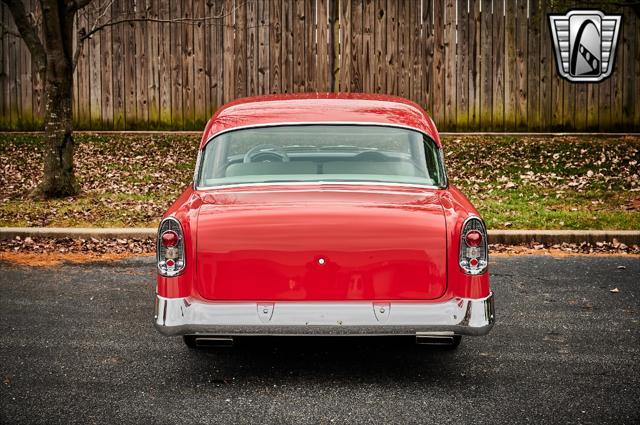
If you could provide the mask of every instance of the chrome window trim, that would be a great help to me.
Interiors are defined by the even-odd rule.
[[[341,121],[325,121],[323,122],[287,122],[245,125],[229,128],[221,131],[209,137],[199,149],[195,172],[194,173],[194,190],[208,190],[220,188],[250,185],[272,185],[275,183],[242,183],[230,185],[202,186],[198,186],[202,165],[200,158],[204,149],[215,138],[219,136],[233,131],[257,128],[263,128],[289,126],[330,125],[372,126],[396,128],[415,131],[430,139],[436,146],[440,154],[444,181],[443,186],[439,186],[404,183],[390,183],[359,181],[346,182],[346,184],[355,185],[368,185],[377,183],[384,184],[389,184],[413,187],[420,187],[440,189],[447,189],[449,186],[448,176],[444,160],[443,146],[438,146],[434,139],[427,133],[415,127],[399,124],[377,123]],[[313,182],[280,182],[275,185],[299,183],[311,183]],[[314,183],[335,184],[339,184],[344,182],[314,182]]]
[[[156,267],[160,276],[167,277],[175,277],[180,275],[186,268],[187,262],[187,258],[184,234],[184,231],[180,222],[174,216],[170,216],[160,221],[157,232],[156,251]],[[178,270],[171,272],[165,272],[160,268],[159,264],[160,260],[159,258],[160,248],[161,234],[160,232],[164,223],[168,221],[174,221],[178,226],[180,230],[180,238],[182,242],[184,260],[183,261],[183,266]]]
[[[447,188],[430,185],[426,185],[403,183],[391,183],[380,182],[358,181],[292,181],[290,182],[268,182],[246,183],[242,183],[223,185],[200,187],[196,187],[195,190],[206,191],[211,191],[230,188],[228,189],[256,186],[262,187],[275,186],[296,186],[315,185],[319,186],[336,185],[359,186],[382,186],[407,187],[434,190],[443,190]]]

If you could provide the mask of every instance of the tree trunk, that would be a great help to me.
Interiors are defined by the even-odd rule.
[[[72,91],[71,71],[68,75],[60,78],[52,78],[48,72],[45,90],[46,105],[45,114],[45,126],[46,140],[44,152],[44,172],[43,179],[34,192],[35,197],[54,198],[70,196],[78,194],[79,188],[74,175],[73,158],[74,142],[72,134],[72,109],[71,105]]]
[[[44,173],[42,181],[32,194],[34,197],[47,198],[55,198],[71,196],[79,193],[79,187],[74,176],[73,158],[74,142],[72,134],[72,113],[73,61],[71,37],[72,33],[74,13],[68,13],[55,1],[43,2],[43,16],[46,59],[46,81],[44,90],[45,100],[45,126],[46,140],[44,152]]]

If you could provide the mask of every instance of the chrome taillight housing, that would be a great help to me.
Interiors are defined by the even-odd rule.
[[[486,271],[488,264],[488,241],[486,229],[483,221],[479,217],[473,216],[469,216],[462,225],[459,258],[459,264],[465,273],[473,275],[481,274]]]
[[[162,221],[158,229],[157,246],[157,265],[160,275],[170,277],[177,276],[184,270],[186,263],[185,255],[184,240],[182,228],[178,220],[173,217],[168,217]]]

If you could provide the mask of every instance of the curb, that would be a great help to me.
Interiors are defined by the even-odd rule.
[[[593,244],[597,242],[612,242],[614,238],[619,242],[629,245],[640,245],[640,231],[630,230],[583,230],[579,231],[571,230],[489,230],[489,242],[493,244],[516,245],[529,243],[533,241],[547,244],[578,243],[587,242]],[[30,237],[50,238],[101,239],[136,239],[156,237],[157,228],[76,228],[20,227],[0,227],[0,240]]]

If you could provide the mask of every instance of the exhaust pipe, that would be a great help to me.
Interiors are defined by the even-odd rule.
[[[441,346],[451,346],[454,342],[454,334],[447,332],[440,333],[416,333],[416,344],[422,345]]]
[[[198,348],[211,348],[228,347],[232,347],[234,343],[233,337],[213,337],[204,336],[195,338],[195,343]]]

